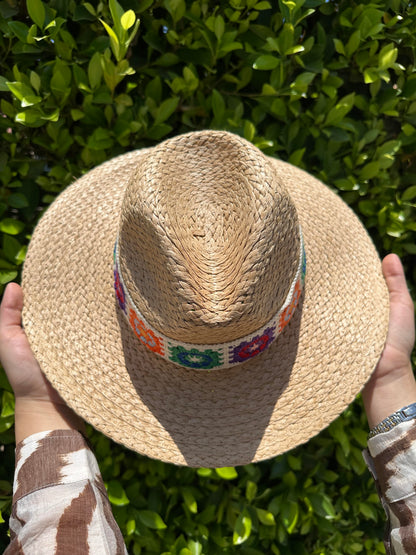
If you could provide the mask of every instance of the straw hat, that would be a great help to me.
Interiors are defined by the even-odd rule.
[[[266,156],[245,140],[228,132],[200,131],[172,138],[153,148],[126,153],[93,169],[65,190],[49,208],[34,231],[22,275],[25,300],[23,319],[27,336],[43,371],[70,407],[104,434],[139,453],[177,464],[214,467],[244,464],[272,457],[308,440],[335,419],[355,397],[371,374],[382,352],[388,325],[388,295],[375,248],[357,217],[331,190],[303,170]]]

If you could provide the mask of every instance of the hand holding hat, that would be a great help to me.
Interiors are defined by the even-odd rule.
[[[415,338],[414,313],[414,306],[407,287],[402,265],[397,255],[390,254],[383,261],[383,272],[389,289],[390,301],[390,311],[389,328],[385,346],[381,357],[374,372],[362,393],[368,421],[371,428],[399,409],[416,401],[416,384],[410,358]]]
[[[21,287],[15,283],[11,283],[6,287],[0,308],[0,359],[15,394],[15,426],[16,444],[34,433],[54,429],[64,429],[68,428],[83,429],[83,423],[66,405],[62,399],[52,387],[42,372],[31,350],[25,333],[21,326],[21,313],[23,305],[23,293]]]

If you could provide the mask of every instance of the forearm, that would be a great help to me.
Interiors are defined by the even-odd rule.
[[[115,555],[127,555],[121,533],[114,519],[106,492],[96,460],[83,436],[74,430],[61,430],[42,432],[33,435],[17,445],[16,454],[16,465],[12,513],[10,520],[11,542],[5,553],[12,555],[20,553],[69,553],[82,555],[102,553],[111,553]]]
[[[55,403],[50,401],[24,398],[17,397],[15,405],[15,429],[16,445],[31,435],[40,432],[56,430],[75,430],[84,431],[84,425],[82,420],[70,409],[66,405]]]
[[[416,420],[412,419],[401,423],[386,432],[378,434],[369,440],[368,449],[363,452],[364,458],[376,482],[378,492],[387,516],[387,526],[385,538],[386,553],[390,555],[397,554],[415,554],[414,550],[416,538],[416,496],[414,488],[416,477]]]

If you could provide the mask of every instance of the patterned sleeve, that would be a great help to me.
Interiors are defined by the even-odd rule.
[[[10,520],[11,541],[4,555],[33,555],[41,553],[45,555],[77,555],[96,554],[127,555],[127,551],[120,531],[114,519],[103,481],[95,458],[82,435],[75,430],[55,430],[55,431],[36,433],[17,445],[12,513]]]
[[[376,435],[368,440],[368,449],[363,452],[364,458],[375,480],[379,495],[387,516],[387,526],[384,540],[387,555],[414,555],[416,551],[416,419],[401,423],[387,432]]]

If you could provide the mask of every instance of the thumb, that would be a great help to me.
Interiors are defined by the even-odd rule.
[[[403,302],[407,303],[412,300],[408,291],[403,268],[400,258],[394,254],[389,254],[384,259],[382,265],[383,273],[389,290],[391,302]]]
[[[384,258],[382,265],[383,273],[388,287],[390,299],[390,307],[389,330],[387,338],[387,344],[394,348],[407,354],[411,352],[414,340],[414,307],[412,299],[408,290],[403,268],[400,258],[394,254],[390,254]]]
[[[4,334],[11,335],[18,330],[20,333],[21,329],[21,314],[23,306],[23,292],[21,287],[16,283],[9,283],[6,287],[0,307],[0,335]]]

